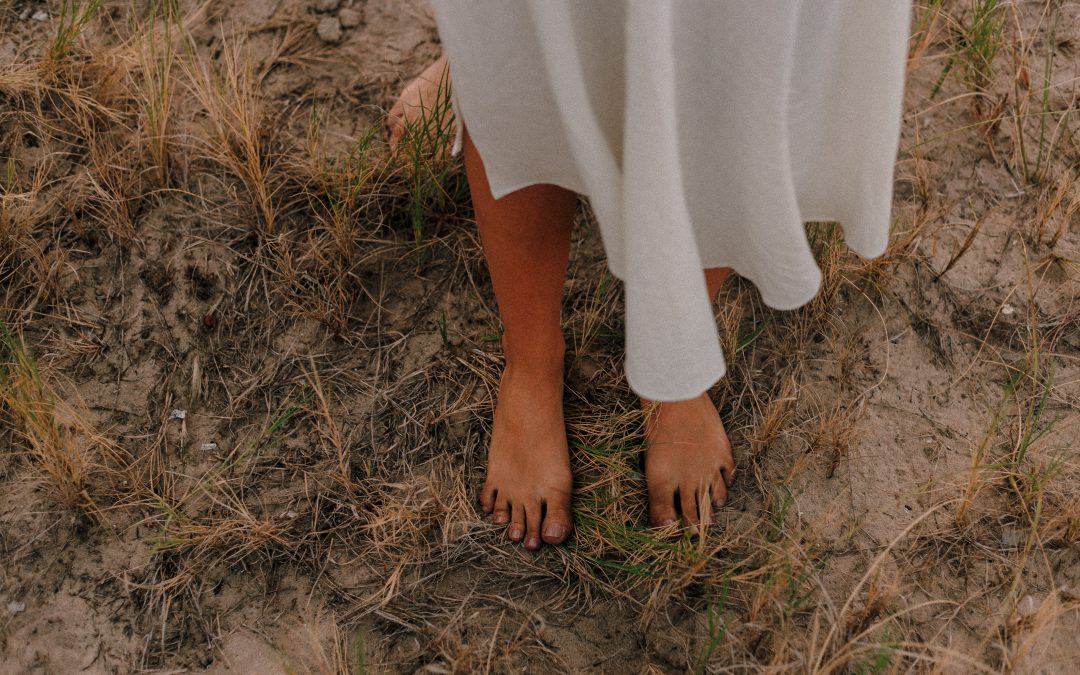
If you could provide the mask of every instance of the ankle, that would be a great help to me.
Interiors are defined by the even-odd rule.
[[[703,409],[712,408],[713,404],[706,391],[705,393],[691,399],[672,401],[655,401],[640,397],[641,409],[646,415],[646,424],[651,425],[656,423],[662,416],[669,419],[673,416],[692,415]]]
[[[561,380],[566,349],[565,342],[561,334],[557,338],[536,336],[526,340],[512,340],[504,336],[503,343],[505,358],[505,373],[514,373],[543,378],[557,377]]]

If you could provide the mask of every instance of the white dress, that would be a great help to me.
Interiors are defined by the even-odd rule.
[[[632,390],[654,400],[683,400],[707,390],[726,372],[703,268],[728,266],[754,283],[769,307],[791,310],[809,301],[817,292],[821,276],[806,238],[804,221],[838,221],[851,248],[867,258],[883,254],[888,238],[894,162],[898,148],[911,4],[908,0],[432,0],[435,17],[452,76],[453,105],[459,126],[454,152],[460,152],[460,124],[466,125],[485,167],[495,198],[532,184],[553,183],[588,196],[597,217],[611,272],[624,281],[626,321],[626,374]]]

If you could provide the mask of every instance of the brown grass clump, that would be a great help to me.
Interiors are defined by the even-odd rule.
[[[124,458],[124,453],[90,423],[80,403],[66,402],[46,380],[21,338],[0,322],[0,413],[11,433],[19,442],[10,447],[8,459],[17,458],[25,452],[31,464],[31,475],[38,475],[46,492],[62,506],[79,511],[99,525],[106,525],[104,497]]]

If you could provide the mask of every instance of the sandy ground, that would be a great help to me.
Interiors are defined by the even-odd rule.
[[[570,343],[566,405],[576,471],[577,533],[569,546],[533,554],[513,546],[477,510],[498,369],[498,324],[459,166],[453,165],[415,219],[408,167],[378,174],[355,156],[404,82],[440,53],[431,13],[422,0],[259,0],[179,2],[190,41],[178,41],[166,164],[152,162],[151,110],[131,94],[148,74],[147,47],[130,39],[147,15],[111,0],[87,24],[68,69],[36,70],[61,20],[60,3],[0,2],[0,167],[12,166],[3,194],[16,217],[3,239],[4,322],[17,330],[58,399],[56,429],[90,466],[67,505],[7,395],[0,413],[0,672],[674,672],[1075,672],[1080,659],[1080,144],[1080,8],[1073,3],[1015,2],[1000,6],[1003,36],[984,80],[963,52],[972,9],[959,1],[918,10],[895,187],[893,244],[884,258],[864,262],[846,251],[832,227],[812,226],[826,281],[819,299],[795,312],[771,312],[744,280],[728,282],[718,312],[731,372],[713,392],[735,445],[742,478],[707,539],[667,542],[646,531],[639,414],[621,372],[622,310],[592,216],[583,205],[575,236],[565,312]],[[48,83],[66,83],[102,105],[84,125]],[[265,200],[226,157],[254,157],[273,193]],[[213,64],[204,72],[232,108],[201,100],[195,64]]]

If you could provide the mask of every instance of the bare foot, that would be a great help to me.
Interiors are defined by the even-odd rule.
[[[563,370],[561,353],[557,362],[540,367],[514,367],[508,364],[501,379],[494,419],[486,482],[479,499],[486,513],[493,513],[495,524],[509,524],[508,535],[513,541],[524,541],[527,549],[535,550],[541,547],[541,541],[558,545],[566,540],[572,530],[571,503],[572,481],[563,413]]]
[[[693,525],[712,523],[712,508],[722,506],[727,498],[727,490],[734,480],[735,468],[730,444],[716,408],[706,392],[694,399],[675,402],[652,402],[641,399],[646,412],[646,476],[650,505],[650,523],[654,526],[664,526],[678,521],[680,511],[686,524]]]
[[[391,150],[395,149],[407,125],[421,119],[432,111],[439,103],[440,96],[449,90],[449,72],[446,55],[442,55],[404,88],[387,115],[385,124],[390,133],[389,143]]]

